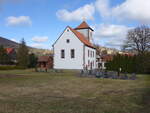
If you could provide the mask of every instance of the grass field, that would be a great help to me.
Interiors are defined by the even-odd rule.
[[[62,73],[57,73],[51,72],[49,73],[35,72],[32,70],[15,70],[11,71],[0,71],[0,113],[150,113],[150,75],[138,75],[138,79],[133,81],[134,80],[117,80],[107,79],[85,78],[77,77],[78,72],[69,71],[65,71]]]

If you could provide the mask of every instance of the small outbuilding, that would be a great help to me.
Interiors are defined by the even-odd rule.
[[[38,59],[38,67],[44,69],[49,69],[53,68],[53,57],[51,56],[40,56]]]

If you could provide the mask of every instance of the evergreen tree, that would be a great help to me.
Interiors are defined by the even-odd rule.
[[[137,69],[138,73],[150,73],[150,52],[145,52],[147,53],[137,55],[137,60],[136,58],[137,65]]]
[[[123,69],[120,71],[125,72],[126,72],[130,73],[135,72],[135,61],[136,63],[135,58],[134,56],[122,55],[118,54],[114,56],[112,61],[109,61],[106,66],[108,70],[117,71],[119,71],[119,68]]]
[[[36,58],[35,53],[34,55],[33,53],[29,55],[29,63],[28,67],[31,68],[32,68],[36,67],[37,63],[37,56]]]
[[[139,54],[134,56],[122,55],[116,55],[114,56],[112,61],[107,62],[106,66],[107,68],[107,70],[116,71],[120,71],[117,69],[122,68],[122,72],[135,73],[148,73],[146,74],[150,73],[150,52],[148,52],[144,54]]]
[[[28,59],[29,56],[28,51],[29,53],[28,47],[27,47],[25,42],[24,39],[22,39],[21,44],[19,46],[17,53],[17,61],[19,66],[25,68],[27,68],[29,60],[28,62]]]
[[[145,53],[145,58],[143,59],[145,59],[143,63],[144,67],[144,72],[150,74],[150,52],[146,52],[148,53]]]

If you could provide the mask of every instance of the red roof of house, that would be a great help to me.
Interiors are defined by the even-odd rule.
[[[84,20],[79,26],[75,28],[75,30],[80,29],[86,29],[87,28],[93,30],[91,31],[95,31],[90,27],[89,26]]]
[[[13,52],[14,50],[14,48],[6,48],[7,55],[8,54],[9,54]]]
[[[113,60],[113,55],[103,55],[102,58],[103,61],[107,62]]]
[[[89,42],[82,33],[79,32],[74,29],[73,29],[70,27],[69,27],[72,32],[77,36],[79,40],[87,46],[91,47],[92,48],[96,48],[92,45],[93,44]]]
[[[121,55],[123,55],[131,57],[136,55],[133,53],[125,53]]]
[[[103,55],[102,58],[102,60],[106,62],[114,60],[113,59],[114,55]],[[121,54],[121,56],[125,56],[132,57],[135,55],[130,53],[124,53],[126,54]]]
[[[48,61],[50,58],[50,56],[41,56],[39,57],[38,58],[38,62],[48,62]]]

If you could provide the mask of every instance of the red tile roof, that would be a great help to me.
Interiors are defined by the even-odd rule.
[[[6,48],[6,50],[7,54],[11,54],[14,50],[14,48]]]
[[[114,59],[112,58],[116,55],[104,55],[100,58],[102,58],[102,60],[106,62],[111,61]],[[135,54],[128,53],[123,53],[125,54],[121,54],[119,55],[124,56],[133,57],[134,55]]]
[[[113,59],[113,55],[103,55],[102,57],[102,61],[109,62],[107,61],[112,61]]]
[[[41,56],[39,57],[38,58],[38,62],[48,62],[48,61],[50,57],[51,56]]]
[[[120,55],[130,56],[129,57],[135,56],[135,54],[133,53],[124,53]]]
[[[90,27],[89,26],[84,20],[79,26],[75,28],[75,30],[80,29],[86,29],[87,28],[93,30],[91,31],[95,31]]]
[[[95,48],[85,37],[83,34],[75,30],[70,27],[69,27],[72,32],[77,36],[79,40],[87,46],[93,48]]]

